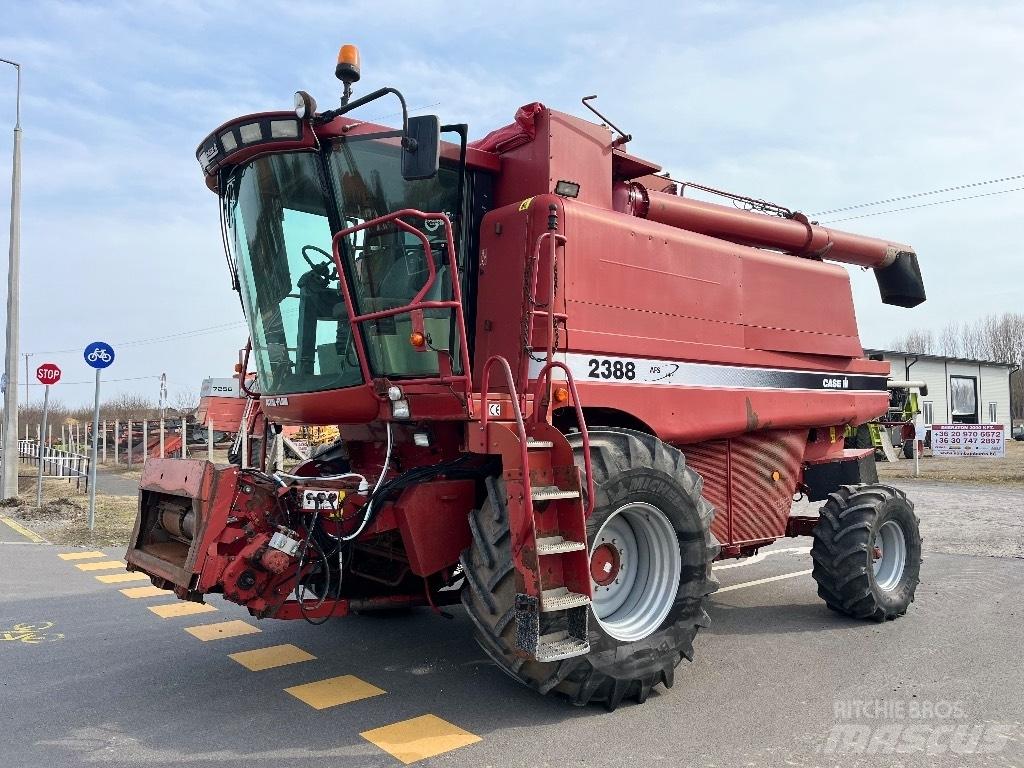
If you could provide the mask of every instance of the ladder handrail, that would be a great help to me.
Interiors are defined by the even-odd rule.
[[[560,361],[551,360],[542,369],[538,375],[533,396],[534,404],[533,418],[536,423],[540,423],[542,413],[547,410],[550,394],[542,400],[541,396],[542,386],[546,380],[546,387],[550,393],[551,381],[551,373],[553,368],[560,368],[566,375],[566,382],[570,391],[582,439],[587,500],[585,514],[588,518],[593,510],[595,495],[589,434],[573,375],[571,371],[566,364]]]
[[[555,277],[557,248],[566,245],[567,237],[549,229],[541,233],[537,238],[528,267],[530,271],[527,282],[528,292],[524,299],[526,303],[525,311],[529,319],[529,332],[532,336],[532,320],[535,315],[547,315],[548,324],[547,333],[547,348],[545,362],[550,362],[553,358],[556,320],[566,318],[565,313],[555,312]],[[550,240],[550,271],[548,303],[545,310],[537,309],[536,294],[538,284],[541,249],[546,240]],[[524,353],[521,369],[524,383],[529,377],[529,353]],[[529,344],[530,339],[528,336],[524,343]]]
[[[533,510],[532,497],[530,486],[528,449],[527,445],[528,439],[519,399],[510,365],[505,358],[499,355],[492,355],[484,364],[481,381],[481,407],[480,428],[486,440],[489,416],[489,412],[487,400],[489,392],[489,378],[492,365],[499,363],[504,374],[509,391],[516,422],[517,435],[520,443],[520,457],[523,475],[525,512],[527,520],[532,520]]]

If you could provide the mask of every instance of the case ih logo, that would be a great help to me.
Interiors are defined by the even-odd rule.
[[[822,387],[829,389],[849,389],[849,378],[824,378],[822,382]]]

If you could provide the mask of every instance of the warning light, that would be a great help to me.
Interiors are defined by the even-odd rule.
[[[420,348],[424,347],[426,343],[426,339],[423,333],[416,331],[418,332],[412,332],[409,337],[410,343],[413,347]]]
[[[554,390],[553,397],[554,395],[554,400],[558,403],[564,403],[568,401],[569,397],[569,393],[567,389],[563,387],[559,387]]]
[[[776,470],[772,472],[771,477],[773,481],[778,482],[781,478],[781,473],[777,470]]]
[[[341,45],[338,55],[336,70],[336,77],[346,83],[353,83],[359,81],[360,77],[360,58],[358,49],[355,45],[349,44]]]

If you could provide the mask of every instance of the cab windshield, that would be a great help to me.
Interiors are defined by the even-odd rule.
[[[275,395],[350,387],[362,383],[356,347],[331,251],[334,233],[403,208],[446,213],[453,221],[458,207],[459,171],[443,166],[434,179],[407,182],[401,174],[398,142],[371,137],[339,140],[326,153],[304,152],[263,156],[238,169],[227,182],[224,193],[225,213],[236,262],[242,300],[252,339],[252,354],[262,394]],[[360,230],[341,243],[344,275],[358,315],[407,305],[424,286],[430,274],[422,242],[414,235],[388,226]],[[437,376],[439,354],[450,356],[456,367],[459,356],[451,309],[432,309],[424,311],[424,328],[430,346],[425,352],[410,346],[411,316],[406,314],[361,323],[358,332],[365,345],[372,375],[392,377]],[[429,240],[437,274],[425,300],[451,299],[444,228],[437,222],[410,218],[407,222],[423,232]]]

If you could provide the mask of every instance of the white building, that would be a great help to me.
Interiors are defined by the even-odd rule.
[[[1012,364],[885,350],[868,350],[864,353],[874,359],[882,359],[891,362],[891,379],[922,381],[928,385],[928,395],[921,398],[923,419],[926,424],[941,423],[996,423],[1011,426],[1010,374],[1017,366]]]

